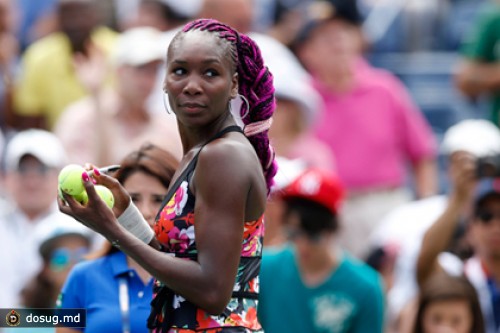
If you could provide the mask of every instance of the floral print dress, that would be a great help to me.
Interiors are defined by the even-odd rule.
[[[147,326],[155,332],[179,333],[184,332],[211,332],[232,333],[263,332],[257,317],[257,309],[259,286],[259,276],[262,247],[262,239],[264,228],[263,217],[255,221],[245,222],[240,261],[231,299],[222,314],[217,316],[210,315],[170,289],[159,281],[155,282],[152,310]],[[194,229],[196,221],[194,212],[195,202],[195,197],[189,188],[188,184],[195,167],[198,154],[179,177],[166,196],[166,203],[161,209],[157,217],[155,227],[155,233],[165,252],[187,260],[197,260],[197,249]],[[214,138],[207,143],[230,131],[242,131],[238,126],[230,126],[221,132]]]

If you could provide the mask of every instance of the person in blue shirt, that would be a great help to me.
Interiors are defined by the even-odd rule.
[[[306,169],[289,185],[280,194],[285,201],[284,228],[289,242],[280,248],[265,248],[262,260],[258,316],[266,333],[296,332],[323,333],[382,333],[384,325],[384,299],[381,278],[372,268],[343,252],[335,244],[336,231],[339,227],[337,213],[343,197],[343,189],[339,181],[334,175],[320,169]]]
[[[70,273],[61,293],[58,306],[62,308],[87,308],[86,329],[68,328],[57,328],[57,333],[86,332],[105,332],[109,333],[132,332],[148,332],[147,325],[147,319],[150,313],[150,303],[153,297],[153,279],[147,271],[117,248],[106,243],[101,255],[96,254],[97,258],[76,265]],[[178,165],[178,161],[169,152],[150,144],[146,144],[137,151],[131,153],[121,162],[121,167],[115,176],[128,192],[137,207],[152,228],[155,218],[172,177]]]

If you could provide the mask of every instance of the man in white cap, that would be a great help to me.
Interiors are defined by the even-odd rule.
[[[138,27],[127,30],[118,38],[116,48],[112,60],[117,79],[116,88],[105,88],[98,77],[104,77],[107,68],[105,64],[97,64],[89,76],[87,67],[81,67],[78,73],[87,86],[91,95],[67,107],[55,127],[55,133],[63,142],[71,163],[83,164],[89,162],[99,166],[117,163],[133,149],[138,148],[146,142],[150,142],[167,150],[180,159],[182,150],[175,117],[156,117],[148,111],[146,102],[154,87],[158,69],[163,63],[165,53],[164,46],[157,41],[161,39],[161,32],[151,27]]]
[[[0,244],[0,256],[6,256],[6,261],[15,261],[15,266],[3,266],[8,271],[0,275],[2,290],[0,294],[0,305],[13,306],[18,305],[18,293],[23,284],[38,270],[40,263],[38,248],[34,235],[34,230],[43,221],[50,220],[51,216],[60,215],[56,202],[58,182],[57,180],[59,171],[66,164],[66,154],[60,141],[52,133],[41,130],[31,129],[17,133],[7,144],[3,162],[5,187],[7,191],[8,208],[0,211],[0,233],[4,239]],[[0,258],[0,262],[4,263],[4,258]]]

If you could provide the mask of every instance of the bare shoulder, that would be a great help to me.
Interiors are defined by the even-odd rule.
[[[255,170],[260,171],[261,169],[259,160],[254,149],[247,139],[240,135],[235,133],[228,136],[222,139],[216,140],[205,146],[200,154],[197,168],[202,170],[226,173],[228,176],[232,174],[245,178],[245,175],[251,177]]]
[[[193,178],[193,189],[198,197],[206,198],[210,197],[211,207],[215,205],[213,201],[220,200],[223,206],[227,208],[227,203],[232,202],[231,206],[237,207],[236,202],[243,202],[247,204],[245,211],[245,219],[249,221],[259,218],[264,210],[267,193],[267,188],[261,165],[254,148],[247,139],[240,134],[235,133],[220,140],[216,140],[205,146],[199,156],[198,163]]]

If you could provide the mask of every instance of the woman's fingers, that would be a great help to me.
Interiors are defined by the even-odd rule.
[[[116,216],[120,216],[123,212],[128,206],[131,200],[129,194],[125,190],[118,180],[113,177],[107,175],[102,173],[98,169],[94,169],[93,173],[93,177],[97,180],[97,183],[106,187],[112,191],[114,197],[115,203],[113,210]]]

